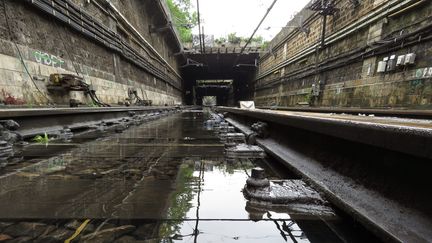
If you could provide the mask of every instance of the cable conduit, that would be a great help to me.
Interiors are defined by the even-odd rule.
[[[316,69],[315,65],[310,65],[304,68],[293,72],[288,74],[284,77],[275,79],[263,85],[257,86],[256,90],[262,90],[271,88],[276,86],[289,80],[302,78],[322,72],[330,70],[351,64],[359,60],[357,58],[367,58],[392,52],[396,51],[402,48],[405,48],[412,45],[428,41],[432,39],[430,35],[423,37],[419,40],[417,38],[418,34],[431,33],[432,24],[429,24],[413,32],[404,35],[397,38],[397,41],[392,41],[380,44],[380,45],[368,51],[356,54],[358,52],[354,52],[356,55],[349,57],[349,55],[345,55],[343,54],[331,60],[326,60],[318,64],[318,69]],[[347,57],[346,59],[334,64],[327,64],[330,62],[343,58]],[[412,37],[414,40],[409,42],[405,42],[406,38]],[[403,45],[398,44],[403,42]],[[366,47],[361,49],[366,50]]]
[[[123,55],[128,60],[169,84],[177,90],[181,90],[180,85],[172,82],[170,77],[162,71],[157,68],[139,54],[138,54],[127,44],[122,41],[119,35],[94,21],[83,18],[86,17],[91,19],[92,17],[84,13],[80,10],[78,11],[73,5],[66,3],[62,4],[58,4],[58,0],[54,0],[57,4],[51,1],[45,0],[24,0],[39,9],[69,26],[73,29],[99,42],[110,49],[115,51]],[[98,26],[101,28],[96,28]]]
[[[404,0],[400,1],[390,1],[387,3],[387,7],[382,7],[378,9],[372,13],[359,19],[355,22],[348,26],[330,35],[326,39],[326,45],[332,44],[340,39],[345,37],[358,30],[375,22],[384,16],[391,14],[400,10],[404,8],[408,5],[412,4],[412,2],[418,0]],[[286,66],[315,52],[315,49],[321,44],[318,43],[311,46],[300,52],[291,58],[282,62],[278,64],[274,67],[257,76],[256,81],[268,75],[281,68]]]
[[[135,35],[139,37],[143,42],[153,53],[157,55],[157,57],[165,63],[173,72],[173,73],[177,75],[177,77],[181,78],[181,76],[177,73],[175,69],[171,67],[171,66],[157,51],[135,28],[120,12],[109,0],[104,0],[110,8],[120,19],[123,22],[127,25],[127,27],[131,29]]]

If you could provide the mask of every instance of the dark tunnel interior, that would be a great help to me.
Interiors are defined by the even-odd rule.
[[[252,95],[252,84],[258,63],[259,53],[219,53],[190,54],[186,56],[186,63],[181,70],[184,81],[183,85],[184,91],[185,103],[189,105],[203,105],[202,99],[206,96],[216,96],[216,105],[221,105],[225,106],[232,105],[236,105],[239,101],[251,99]]]

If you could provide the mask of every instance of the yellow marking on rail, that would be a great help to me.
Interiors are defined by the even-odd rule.
[[[87,225],[90,221],[90,219],[86,219],[76,230],[74,234],[70,237],[63,242],[65,243],[69,243],[78,236]]]

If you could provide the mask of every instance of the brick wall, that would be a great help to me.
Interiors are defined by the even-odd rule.
[[[309,32],[298,29],[282,32],[270,43],[271,51],[261,56],[259,70],[255,84],[254,99],[259,106],[294,106],[307,103],[315,106],[370,107],[397,107],[428,108],[432,107],[431,85],[432,71],[432,61],[431,32],[425,27],[432,24],[432,6],[428,0],[415,5],[418,0],[363,0],[356,7],[351,0],[335,0],[336,14],[327,17],[325,46],[320,46],[323,21],[322,16],[307,9],[302,10],[287,26],[299,24],[299,19],[303,18],[303,30],[308,28]],[[414,65],[406,65],[381,73],[377,72],[377,63],[387,57],[404,55],[408,53],[416,53],[417,57]],[[312,92],[312,85],[318,86],[319,94]]]

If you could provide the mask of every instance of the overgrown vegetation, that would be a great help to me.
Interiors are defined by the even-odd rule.
[[[243,42],[247,42],[249,38],[250,37],[243,37],[237,36],[237,33],[235,32],[228,34],[227,38],[223,37],[221,37],[215,40],[215,43],[220,45],[221,44],[227,43],[227,42],[231,44],[239,44]],[[266,42],[264,42],[264,38],[261,36],[257,36],[252,38],[251,42],[256,44],[258,45],[262,45]]]
[[[191,43],[193,40],[192,33],[192,29],[197,26],[198,22],[197,12],[195,12],[191,3],[192,0],[166,0],[168,6],[170,10],[173,20],[173,24],[180,34],[180,38],[183,43]],[[226,43],[235,44],[239,44],[248,40],[248,37],[241,37],[236,35],[238,34],[234,32],[225,37],[216,38],[215,43],[221,45]],[[251,42],[266,48],[267,44],[262,36],[255,36]]]
[[[233,44],[238,44],[245,38],[239,37],[237,36],[235,32],[233,33],[228,34],[228,42],[232,43]]]
[[[181,41],[185,43],[189,43],[192,42],[192,29],[197,25],[198,21],[197,15],[196,11],[192,10],[191,0],[166,0],[169,8],[172,15],[174,25],[179,32]]]
[[[215,39],[215,43],[219,45],[223,44],[227,42],[227,39],[223,37],[222,37]]]
[[[98,107],[100,106],[93,101],[90,102],[86,105],[89,107]]]
[[[49,138],[46,132],[45,131],[44,136],[39,135],[35,136],[32,140],[35,142],[42,144],[48,144],[49,140]]]
[[[265,41],[261,44],[261,48],[265,50],[269,48],[270,41],[269,43],[269,41]]]

